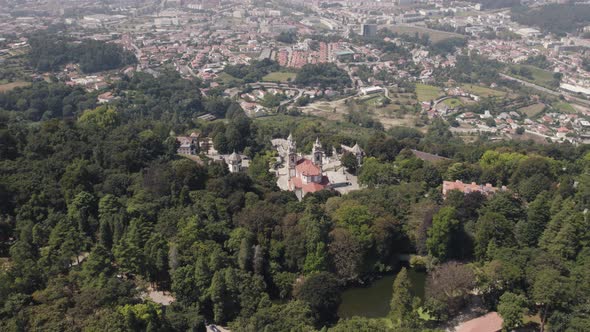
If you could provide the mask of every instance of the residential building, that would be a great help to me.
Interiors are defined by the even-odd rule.
[[[488,183],[481,185],[474,182],[468,183],[464,183],[459,180],[455,181],[443,181],[443,190],[442,188],[443,197],[447,198],[446,197],[449,192],[453,190],[457,190],[467,194],[475,192],[479,192],[487,196],[491,195],[499,191],[505,191],[507,190],[506,186],[502,186],[501,188],[495,187]]]

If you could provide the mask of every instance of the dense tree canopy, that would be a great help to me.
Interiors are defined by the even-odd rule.
[[[434,122],[426,133],[400,128],[385,130],[312,118],[281,115],[260,120],[247,118],[238,104],[221,96],[201,96],[198,81],[182,80],[177,74],[165,71],[157,78],[141,73],[122,78],[111,87],[120,100],[97,108],[95,94],[53,83],[41,83],[0,94],[0,290],[0,330],[56,330],[63,331],[104,330],[203,330],[205,322],[228,325],[235,331],[305,331],[325,328],[329,331],[392,331],[382,320],[362,318],[340,319],[337,315],[343,289],[400,270],[399,258],[411,254],[411,265],[427,273],[425,297],[408,291],[408,269],[397,274],[389,323],[395,323],[395,330],[435,328],[461,311],[471,296],[480,296],[487,309],[500,311],[508,327],[519,326],[521,313],[539,316],[542,324],[564,330],[588,330],[588,299],[590,295],[590,250],[586,208],[590,202],[590,154],[587,147],[525,142],[491,142],[483,139],[467,144],[453,136],[444,122]],[[318,136],[330,148],[357,143],[368,153],[357,171],[363,188],[345,195],[324,191],[308,195],[300,202],[292,192],[279,191],[271,169],[277,159],[269,140],[287,136],[290,131],[307,151]],[[199,163],[176,154],[176,136],[195,132],[210,138],[221,152],[242,151],[251,158],[247,172],[230,174],[225,164],[202,155]],[[442,179],[505,185],[507,190],[491,195],[453,191],[442,197]],[[164,309],[148,298],[149,288],[169,292],[176,300]],[[420,160],[412,149],[447,157],[438,161]],[[219,119],[205,123],[195,118],[207,112]]]
[[[337,67],[334,63],[322,63],[318,64],[308,64],[302,67],[298,73],[294,83],[307,86],[316,85],[323,87],[330,87],[335,89],[350,86],[351,81],[346,71]]]
[[[62,36],[55,34],[42,31],[43,32],[37,32],[30,36],[29,41],[31,48],[29,55],[29,59],[32,66],[39,71],[58,71],[63,66],[68,63],[76,63],[80,65],[80,69],[86,73],[91,73],[120,68],[127,65],[134,64],[138,61],[132,52],[124,50],[121,46],[114,44],[90,39],[84,40],[80,43],[75,43]]]

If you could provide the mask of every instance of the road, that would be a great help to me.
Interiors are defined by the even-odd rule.
[[[519,79],[505,74],[500,73],[500,77],[511,80],[516,81],[526,86],[531,87],[538,90],[555,96],[559,96],[561,94],[557,92],[530,82]]]
[[[538,85],[530,82],[526,81],[504,74],[500,74],[501,77],[507,79],[519,82],[523,85],[527,86],[554,96],[558,96],[562,95],[569,101],[574,101],[585,106],[590,106],[590,101],[575,97],[570,94],[566,92],[558,92]]]

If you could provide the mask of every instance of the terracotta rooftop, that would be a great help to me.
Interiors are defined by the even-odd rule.
[[[289,182],[290,182],[290,186],[294,189],[298,188],[302,189],[302,190],[304,194],[309,193],[320,191],[324,189],[328,186],[329,182],[328,178],[324,175],[321,182],[319,183],[312,183],[314,182],[307,183],[303,183],[302,179],[297,177],[292,177]]]
[[[321,169],[317,166],[313,164],[311,160],[305,159],[303,159],[299,161],[299,162],[296,166],[296,171],[301,174],[305,176],[317,176],[321,175]]]
[[[470,183],[464,183],[459,180],[453,181],[443,181],[443,196],[446,196],[449,191],[454,190],[458,190],[466,194],[474,192],[480,192],[485,195],[489,195],[494,193],[498,191],[504,191],[508,189],[504,186],[500,187],[502,188],[495,187],[488,183],[484,185],[480,185],[474,182]]]
[[[461,324],[455,328],[455,332],[497,332],[502,330],[502,326],[503,320],[497,312],[491,312],[485,315],[465,322]]]

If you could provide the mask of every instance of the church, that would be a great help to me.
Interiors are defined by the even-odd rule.
[[[324,155],[319,139],[316,139],[312,152],[312,160],[299,156],[296,151],[296,144],[291,135],[288,138],[288,150],[289,188],[292,192],[293,190],[299,199],[303,198],[307,193],[311,193],[325,189],[330,183],[328,177],[322,174],[322,162]]]
[[[297,145],[291,134],[285,139],[276,139],[272,140],[273,146],[277,149],[281,166],[277,171],[277,184],[281,189],[286,190],[293,191],[300,201],[307,193],[312,193],[326,189],[333,189],[342,193],[346,193],[359,188],[356,176],[349,174],[341,164],[339,155],[334,151],[332,157],[328,159],[318,137],[313,145],[311,155],[303,155],[297,152]],[[359,163],[362,150],[356,145],[356,151],[359,155]],[[343,151],[349,151],[343,148]]]

